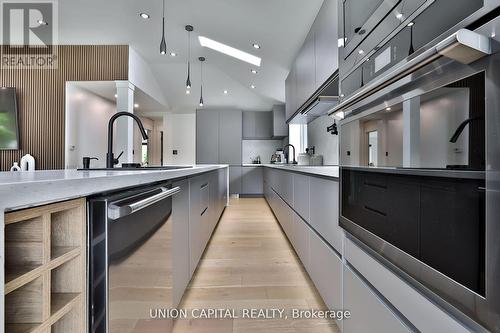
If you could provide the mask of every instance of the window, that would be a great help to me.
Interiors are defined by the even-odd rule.
[[[307,125],[303,124],[289,124],[289,143],[295,147],[295,158],[297,161],[299,153],[304,152],[307,147],[308,142],[307,141]]]

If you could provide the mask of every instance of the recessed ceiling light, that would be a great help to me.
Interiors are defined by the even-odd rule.
[[[365,53],[364,52],[361,48],[359,51],[358,49],[358,53],[361,55]]]
[[[254,89],[257,87],[253,84],[252,83],[250,87],[253,89]]]
[[[414,22],[410,22],[409,24],[408,22],[408,27],[410,27],[414,25],[415,23]]]
[[[186,91],[187,96],[188,95],[190,94],[190,90],[188,88]]]
[[[403,14],[402,13],[398,13],[396,16],[397,19],[401,19],[403,16]]]
[[[388,107],[387,106],[386,111],[390,111],[391,109],[392,108]]]
[[[261,47],[259,44],[255,43],[253,43],[252,46],[256,49],[260,49]]]
[[[345,95],[344,94],[340,94],[340,96],[342,99]]]
[[[223,93],[227,95],[228,94],[228,90],[224,90]]]
[[[139,108],[139,104],[134,104],[135,109],[136,108]]]
[[[150,17],[150,15],[146,13],[141,13],[139,14],[141,18],[145,19],[149,19]]]
[[[47,25],[49,24],[45,21],[40,19],[36,21],[38,22],[37,23],[40,25]]]
[[[259,72],[257,70],[253,69],[251,71],[253,74],[257,74]]]
[[[170,52],[170,56],[173,57],[177,56],[176,52]]]
[[[207,37],[199,36],[199,41],[202,47],[206,47],[246,62],[256,66],[260,67],[261,63],[261,58],[240,50],[224,44],[208,38]]]
[[[117,98],[119,96],[116,94],[114,94],[114,97]]]
[[[492,32],[490,36],[492,37],[490,38],[492,38],[496,37],[496,33],[494,32]]]

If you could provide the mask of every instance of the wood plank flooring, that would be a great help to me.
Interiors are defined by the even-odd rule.
[[[183,299],[179,308],[190,309],[219,309],[224,308],[239,310],[246,308],[268,309],[272,308],[295,309],[327,309],[266,202],[263,198],[231,199],[231,205],[227,207]],[[215,319],[186,319],[175,322],[174,333],[262,333],[266,332],[281,333],[336,333],[340,332],[333,320],[304,319],[298,320],[286,319],[270,319],[266,320],[244,319],[219,320]]]

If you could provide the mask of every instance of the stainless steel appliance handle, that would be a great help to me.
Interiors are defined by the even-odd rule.
[[[109,204],[107,213],[109,218],[115,220],[127,216],[143,209],[151,205],[176,194],[182,191],[180,187],[175,187],[171,189],[164,187],[160,187],[161,192],[133,203],[121,206],[114,203]]]
[[[425,51],[398,68],[385,74],[366,85],[356,93],[348,97],[332,109],[328,114],[330,116],[347,108],[355,104],[364,98],[371,95],[398,80],[414,72],[428,64],[443,56],[467,64],[477,60],[484,56],[492,53],[492,42],[491,38],[487,37],[466,29],[461,29],[443,40],[435,46]]]

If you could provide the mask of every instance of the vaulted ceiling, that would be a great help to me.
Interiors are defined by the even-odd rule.
[[[193,112],[198,106],[200,83],[200,67],[198,57],[205,56],[207,60],[204,65],[204,98],[206,107],[233,107],[245,110],[269,110],[273,104],[284,102],[284,82],[293,60],[305,37],[321,5],[321,0],[166,0],[166,27],[167,55],[160,55],[162,0],[59,0],[59,42],[63,44],[129,44],[149,63],[171,109],[176,112]],[[260,68],[200,46],[198,39],[199,34],[263,58]],[[187,33],[183,28],[188,24],[193,25],[195,30],[191,35],[192,93],[186,96]],[[138,15],[143,12],[150,14],[150,19],[145,20]],[[251,46],[254,41],[262,46],[258,51]],[[169,55],[170,51],[177,53],[176,58]],[[258,69],[258,74],[250,73],[253,68]],[[253,83],[256,89],[250,88]]]

